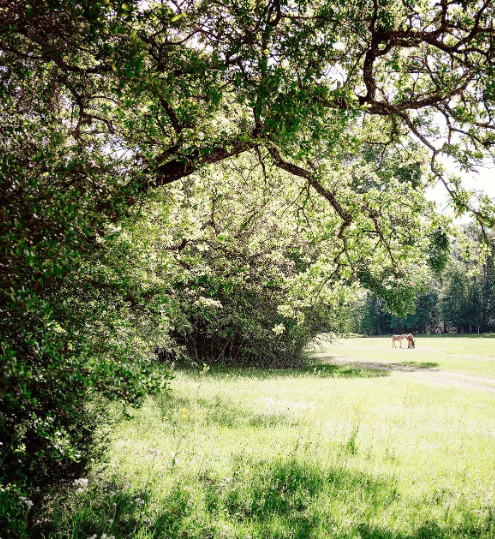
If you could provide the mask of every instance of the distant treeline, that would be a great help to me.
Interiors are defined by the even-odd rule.
[[[425,291],[417,300],[415,313],[403,318],[397,317],[387,311],[384,300],[370,293],[357,305],[354,313],[353,330],[357,332],[372,335],[379,335],[404,332],[429,333],[476,333],[495,332],[495,248],[493,238],[489,238],[489,253],[484,262],[479,262],[475,256],[466,256],[465,246],[454,245],[447,265],[440,275],[433,275]],[[475,251],[481,249],[483,236],[471,225],[465,228],[466,235],[475,245]]]

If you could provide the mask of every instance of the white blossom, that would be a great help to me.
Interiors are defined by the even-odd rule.
[[[280,335],[285,331],[285,327],[284,324],[278,324],[272,328],[272,330],[276,335]]]
[[[84,478],[80,478],[73,481],[75,486],[79,486],[85,488],[88,486],[88,479]]]

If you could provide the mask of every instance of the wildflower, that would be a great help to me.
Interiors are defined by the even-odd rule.
[[[79,479],[74,480],[74,485],[82,487],[83,489],[87,487],[88,485],[88,479],[83,478],[79,478]]]
[[[278,324],[272,328],[272,330],[276,335],[280,335],[285,331],[285,327],[284,324]]]

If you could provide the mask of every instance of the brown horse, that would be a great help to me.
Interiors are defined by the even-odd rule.
[[[406,340],[407,338],[406,334],[401,334],[403,335],[393,335],[392,338],[392,347],[395,348],[396,348],[395,344],[398,340],[401,349],[402,347],[402,340]]]
[[[408,344],[408,348],[415,348],[415,340],[412,334],[408,334],[404,336],[406,337]]]

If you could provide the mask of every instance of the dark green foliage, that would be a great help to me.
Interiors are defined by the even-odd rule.
[[[397,275],[389,271],[380,272],[379,276],[374,275],[367,271],[362,271],[359,276],[360,281],[364,288],[377,295],[382,300],[386,310],[398,316],[406,316],[412,309],[416,299],[423,287],[423,283],[414,283],[411,277],[401,274]]]
[[[412,188],[417,189],[421,187],[422,171],[421,161],[416,161],[404,163],[400,156],[394,152],[385,150],[375,146],[363,147],[363,155],[364,161],[372,165],[376,171],[376,178],[371,175],[364,178],[360,177],[355,179],[355,188],[360,191],[368,191],[373,188],[381,189],[385,185],[389,184],[392,180],[396,180],[401,184],[409,184]],[[417,144],[411,143],[410,151],[417,151]]]
[[[277,309],[284,296],[283,288],[275,280],[271,286],[263,285],[266,276],[262,270],[253,266],[249,276],[241,281],[236,279],[225,280],[219,275],[215,275],[206,282],[202,282],[203,296],[220,302],[221,308],[210,309],[195,305],[184,306],[183,313],[188,322],[184,327],[172,332],[175,341],[180,345],[184,346],[187,356],[193,360],[234,365],[269,367],[286,367],[301,364],[304,360],[303,350],[320,331],[334,329],[338,332],[341,328],[332,326],[339,323],[330,309],[324,306],[307,307],[303,310],[304,322],[298,324],[294,319],[281,316]],[[162,352],[160,357],[172,359],[166,352]],[[282,325],[280,334],[273,330]]]
[[[429,242],[430,252],[428,260],[428,264],[436,274],[440,274],[445,268],[449,260],[450,246],[449,238],[446,232],[440,229],[436,229],[429,237]]]
[[[464,230],[465,237],[472,241],[474,246],[466,251],[467,247],[463,242],[454,243],[452,252],[449,239],[445,233],[439,230],[430,235],[431,254],[428,262],[433,271],[426,291],[418,295],[414,302],[414,312],[402,317],[391,314],[386,294],[378,295],[379,289],[374,290],[378,293],[368,295],[363,304],[356,308],[357,312],[354,330],[371,335],[411,332],[424,333],[452,332],[463,333],[495,332],[495,283],[494,248],[491,235],[482,236],[477,228],[469,224]],[[489,253],[481,264],[475,259],[480,249],[488,241]]]
[[[164,387],[168,374],[153,371],[145,357],[136,354],[129,340],[113,333],[114,326],[133,325],[127,314],[126,283],[113,288],[106,278],[101,282],[102,288],[95,288],[92,267],[104,248],[99,237],[106,222],[123,214],[122,196],[115,192],[130,171],[119,170],[113,157],[87,139],[76,137],[63,125],[63,96],[60,91],[60,75],[53,64],[30,62],[2,50],[0,78],[0,441],[0,528],[3,536],[15,536],[24,525],[27,505],[18,496],[28,496],[39,504],[41,487],[80,472],[92,454],[95,428],[104,418],[103,409],[88,405],[97,394],[136,405],[148,392]]]

